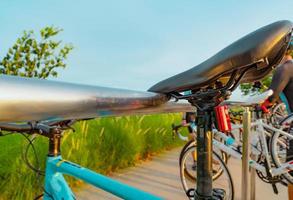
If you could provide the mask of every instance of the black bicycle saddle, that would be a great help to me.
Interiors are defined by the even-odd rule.
[[[186,71],[162,81],[151,87],[148,91],[167,94],[173,92],[180,92],[188,90],[194,90],[208,86],[220,80],[225,84],[231,75],[235,70],[242,71],[246,71],[240,82],[249,82],[261,79],[269,73],[281,60],[288,46],[293,26],[292,22],[283,20],[273,23],[263,27],[249,34],[228,46],[207,60],[196,66]]]

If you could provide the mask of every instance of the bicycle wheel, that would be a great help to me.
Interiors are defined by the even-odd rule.
[[[183,147],[180,153],[179,160],[179,167],[181,165],[181,161],[184,154],[187,149],[191,146],[195,145],[197,143],[193,140],[189,140]]]
[[[179,161],[179,165],[180,167],[185,153],[189,148],[194,146],[196,147],[196,143],[193,141],[191,142],[189,142],[185,145],[180,154]],[[221,158],[226,165],[227,163],[227,154],[219,150],[215,149],[214,148],[214,152],[215,152],[219,155],[221,155]],[[193,171],[188,170],[187,166],[185,169],[185,173],[190,179],[195,180],[195,175]],[[214,168],[214,179],[217,179],[223,172],[223,171],[220,167],[218,168]],[[194,161],[195,159],[196,161],[196,149],[195,147],[195,151],[194,151],[192,156]]]
[[[274,124],[279,124],[287,115],[288,117],[288,111],[287,113],[286,105],[283,103],[278,103],[277,105],[273,107],[272,111],[272,115],[271,115],[270,119],[273,125]]]
[[[179,167],[181,164],[181,162],[183,155],[188,148],[194,145],[196,145],[196,142],[193,140],[189,140],[184,146],[181,151],[180,153],[179,160]],[[228,158],[227,154],[226,153],[222,151],[217,149],[218,148],[214,148],[214,152],[215,151],[220,155],[221,155],[222,160],[226,163],[224,164],[227,164]]]
[[[293,114],[290,115],[280,122],[280,130],[284,131],[285,133],[280,132],[278,131],[274,132],[273,136],[272,136],[270,144],[272,157],[274,164],[278,167],[284,166],[285,163],[292,162],[293,160]],[[282,176],[288,181],[293,184],[293,170],[287,170]]]
[[[213,173],[214,171],[213,178],[213,188],[220,188],[225,190],[226,192],[226,199],[229,200],[233,200],[234,198],[234,187],[231,175],[226,165],[222,159],[217,153],[213,152]],[[182,157],[180,168],[180,175],[181,181],[184,191],[185,191],[187,195],[190,191],[190,190],[196,188],[196,172],[197,164],[196,160],[194,160],[193,152],[196,151],[196,146],[194,145],[190,147],[184,152],[184,153]],[[221,172],[219,176],[218,174],[219,170]],[[189,175],[192,174],[192,176]]]

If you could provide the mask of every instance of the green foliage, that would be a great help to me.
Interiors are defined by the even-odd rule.
[[[79,164],[83,166],[104,174],[110,173],[118,169],[134,165],[138,160],[148,158],[150,154],[154,153],[183,144],[179,139],[173,140],[171,126],[172,122],[180,122],[181,114],[165,114],[163,115],[139,116],[108,118],[103,118],[87,121],[80,122],[74,126],[76,132],[66,131],[63,136],[61,149],[63,158]],[[32,199],[42,192],[43,176],[38,183],[37,175],[24,164],[21,152],[27,146],[27,141],[19,134],[0,137],[0,200],[9,199]],[[35,141],[34,144],[40,159],[41,167],[44,170],[46,156],[48,148],[47,138],[39,136]],[[78,186],[81,182],[69,177],[65,177],[69,182],[71,186]],[[30,152],[29,159],[32,163],[36,164],[33,152]]]
[[[246,95],[250,94],[253,95],[255,94],[264,92],[270,85],[272,80],[272,74],[271,74],[267,76],[262,80],[260,82],[260,87],[256,87],[252,86],[255,84],[251,83],[244,83],[240,85],[240,87],[242,94]]]
[[[73,46],[69,44],[61,45],[61,41],[58,41],[51,39],[63,30],[52,26],[48,26],[40,30],[39,41],[33,31],[24,31],[21,37],[18,38],[13,46],[9,48],[7,53],[4,57],[0,62],[0,74],[17,75],[17,76],[34,77],[45,79],[51,75],[57,78],[58,72],[55,70],[58,68],[65,68],[66,66],[65,60],[70,52],[73,48]]]

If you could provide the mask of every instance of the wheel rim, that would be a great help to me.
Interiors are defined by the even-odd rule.
[[[217,161],[219,166],[221,166],[222,171],[220,177],[219,175],[217,179],[216,180],[214,175],[213,177],[213,188],[222,188],[226,190],[227,196],[227,200],[232,200],[234,197],[234,188],[232,180],[230,173],[222,159],[214,152],[213,155],[213,160]],[[196,146],[192,146],[187,149],[182,157],[182,160],[180,168],[180,176],[183,188],[186,193],[190,188],[195,188],[196,182],[196,171],[192,171],[194,172],[192,176],[194,178],[190,178],[187,174],[186,171],[190,170],[191,166],[190,165],[190,160],[192,161],[190,158],[192,153],[196,148]],[[212,165],[215,165],[214,161]]]
[[[274,164],[277,166],[275,167],[280,167],[282,164],[293,160],[292,147],[290,147],[290,142],[292,146],[293,140],[293,139],[279,132],[275,132],[273,135],[271,143],[271,152]],[[293,135],[293,116],[291,116],[283,121],[280,129],[290,134],[291,135]],[[293,183],[293,170],[291,170],[291,171],[282,175],[285,179],[291,183]]]

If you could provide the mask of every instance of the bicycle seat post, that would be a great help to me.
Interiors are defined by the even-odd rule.
[[[197,161],[198,165],[197,176],[197,188],[195,194],[195,199],[200,200],[208,199],[212,199],[213,194],[212,181],[212,114],[213,110],[211,108],[204,111],[198,111],[197,120]]]
[[[194,200],[221,200],[226,198],[226,193],[224,189],[218,188],[213,188],[212,185],[213,180],[212,179],[213,175],[212,168],[212,159],[213,151],[212,144],[213,134],[212,129],[214,121],[214,108],[218,103],[218,99],[222,98],[225,98],[230,95],[230,93],[222,92],[217,98],[213,98],[214,96],[214,91],[210,96],[208,95],[199,100],[190,99],[189,102],[193,105],[197,107],[197,145],[196,149],[197,153],[197,162],[196,189],[194,193]]]
[[[50,131],[48,138],[49,136],[49,149],[48,156],[53,157],[59,156],[61,153],[60,149],[61,139],[61,135],[62,131],[59,129],[54,127],[54,128],[49,129],[51,130]]]

